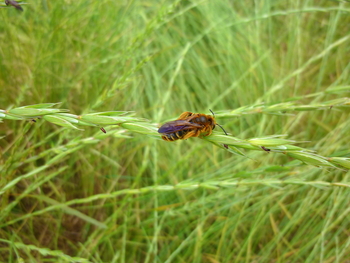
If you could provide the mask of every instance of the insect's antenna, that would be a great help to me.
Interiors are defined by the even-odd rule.
[[[229,135],[227,133],[221,125],[217,123],[216,125],[217,125],[224,131],[225,135]]]
[[[217,125],[224,131],[225,135],[228,135],[226,131],[224,129],[220,124],[216,123],[216,125]],[[210,109],[209,110],[212,114],[214,118],[215,116],[214,112]]]
[[[220,127],[223,131],[225,134],[226,135],[228,136],[227,132],[225,130],[220,124],[216,123],[216,125]],[[214,112],[210,109],[209,110],[212,114],[215,119],[215,115]],[[230,149],[229,148],[227,144],[223,144],[223,145],[226,149]]]

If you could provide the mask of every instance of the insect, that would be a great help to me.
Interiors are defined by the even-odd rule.
[[[162,139],[166,141],[173,141],[181,139],[187,139],[191,137],[196,137],[197,132],[203,127],[200,124],[192,123],[186,120],[181,120],[179,119],[174,121],[168,122],[161,126],[158,130],[158,132],[162,134]]]
[[[271,150],[263,146],[261,146],[262,149],[268,153],[271,151]]]
[[[6,5],[10,5],[14,7],[18,10],[23,11],[23,9],[18,2],[17,2],[13,0],[5,0],[5,3]]]
[[[182,113],[177,120],[166,123],[159,128],[158,132],[162,134],[162,139],[168,141],[173,141],[181,139],[187,139],[191,137],[199,137],[202,133],[206,133],[205,136],[211,135],[212,131],[215,127],[217,125],[221,127],[227,136],[226,131],[222,128],[223,127],[215,122],[214,113],[210,110],[212,112],[213,116],[197,113],[188,112],[188,111]],[[227,145],[224,145],[226,149]]]

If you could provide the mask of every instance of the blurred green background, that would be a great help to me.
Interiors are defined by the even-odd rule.
[[[349,211],[350,189],[338,185],[349,186],[350,178],[347,170],[306,165],[279,153],[259,151],[244,151],[245,156],[236,155],[198,138],[169,143],[157,138],[120,129],[120,133],[103,135],[97,127],[83,127],[84,131],[67,129],[42,120],[32,123],[26,121],[4,120],[0,125],[0,261],[8,262],[350,262]],[[73,0],[59,1],[34,0],[22,5],[24,12],[11,8],[0,8],[0,109],[6,109],[33,104],[62,102],[59,107],[75,114],[109,111],[134,111],[136,116],[157,125],[176,118],[185,111],[210,114],[209,108],[215,112],[259,105],[271,105],[292,101],[302,106],[350,96],[350,3],[343,1],[195,1],[149,1]],[[320,110],[316,109],[277,115],[251,114],[216,119],[232,135],[243,140],[256,137],[285,134],[287,138],[302,142],[297,145],[312,150],[323,156],[349,157],[349,110],[345,107]]]

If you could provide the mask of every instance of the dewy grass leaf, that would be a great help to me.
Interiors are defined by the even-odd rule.
[[[14,120],[22,120],[25,118],[23,117],[18,117],[7,114],[3,117],[3,119]]]
[[[350,98],[338,98],[340,99],[336,99],[324,102],[321,104],[329,107],[331,106],[333,107],[336,106],[344,106],[349,105],[350,107]],[[350,88],[349,86],[349,90],[350,92]]]
[[[339,165],[342,167],[344,167],[348,169],[350,169],[350,158],[333,157],[329,157],[331,158],[328,158],[328,161],[334,164]]]
[[[50,108],[54,106],[61,104],[59,103],[41,103],[43,104],[39,104],[29,105],[21,107],[22,108],[30,108],[41,109]]]
[[[42,118],[46,120],[57,125],[69,128],[77,129],[78,130],[82,130],[78,128],[65,119],[58,116],[51,116],[47,115]]]
[[[309,153],[297,152],[293,152],[292,154],[290,151],[287,155],[294,158],[299,160],[305,163],[317,166],[335,167],[333,164],[326,160],[327,159],[323,157],[315,154]]]
[[[120,126],[128,130],[139,133],[149,135],[154,135],[159,136],[159,133],[156,131],[158,130],[155,126],[145,123],[140,123],[134,122],[136,123],[124,123],[120,124]]]
[[[291,140],[275,138],[270,138],[266,137],[268,138],[255,138],[247,140],[247,141],[253,145],[262,146],[279,146],[292,143],[295,143],[295,141]]]
[[[9,110],[8,113],[11,114],[27,117],[32,117],[46,115],[58,112],[59,112],[63,111],[59,109],[43,109],[27,108],[23,107],[21,108],[17,108]]]
[[[63,119],[71,123],[77,124],[79,123],[81,125],[86,125],[95,126],[97,125],[90,124],[86,124],[83,122],[79,121],[78,116],[79,118],[79,116],[71,114],[65,113],[59,113],[55,114],[55,116]]]
[[[88,114],[81,116],[80,119],[86,122],[90,122],[95,124],[104,125],[115,125],[126,122],[138,121],[138,119],[136,118],[125,116],[117,116],[119,117],[113,116],[107,116],[95,114]]]
[[[350,88],[350,86],[333,86],[328,88],[327,88],[325,92],[328,93],[335,94],[343,92],[349,92]]]
[[[111,116],[118,116],[133,115],[134,113],[135,112],[125,111],[109,111],[107,112],[103,112],[91,113],[88,115],[94,115]]]
[[[276,146],[269,146],[270,149],[273,150],[280,152],[286,152],[295,151],[310,152],[314,152],[311,150],[307,149],[293,145],[280,145]]]
[[[254,149],[258,148],[254,146],[248,142],[243,140],[240,140],[234,137],[225,135],[214,134],[212,135],[207,137],[203,137],[203,139],[220,144],[225,144],[234,146],[239,148],[250,149]]]
[[[95,127],[99,125],[93,123],[81,121],[79,116],[71,114],[63,113],[58,113],[54,115],[57,116],[71,123],[84,126],[93,126]]]
[[[289,112],[298,111],[326,110],[330,109],[330,107],[335,108],[347,107],[350,109],[350,98],[340,98],[337,99],[320,103],[305,105],[298,105],[293,102],[286,102],[268,105],[260,103],[255,105],[250,106],[246,106],[236,109],[232,110],[216,111],[216,117],[225,118],[230,118],[248,114],[260,114],[258,113],[270,114],[285,115]],[[302,100],[302,97],[298,98]]]

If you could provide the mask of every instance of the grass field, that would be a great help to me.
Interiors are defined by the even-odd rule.
[[[23,13],[2,3],[0,10],[0,208],[0,262],[183,262],[187,263],[266,262],[350,262],[350,148],[350,23],[350,3],[346,1],[227,1],[188,1],[34,0],[22,5]],[[170,142],[162,141],[156,128],[186,111],[210,114],[209,108],[215,112],[216,119],[230,135],[226,137],[219,128],[209,137]]]

